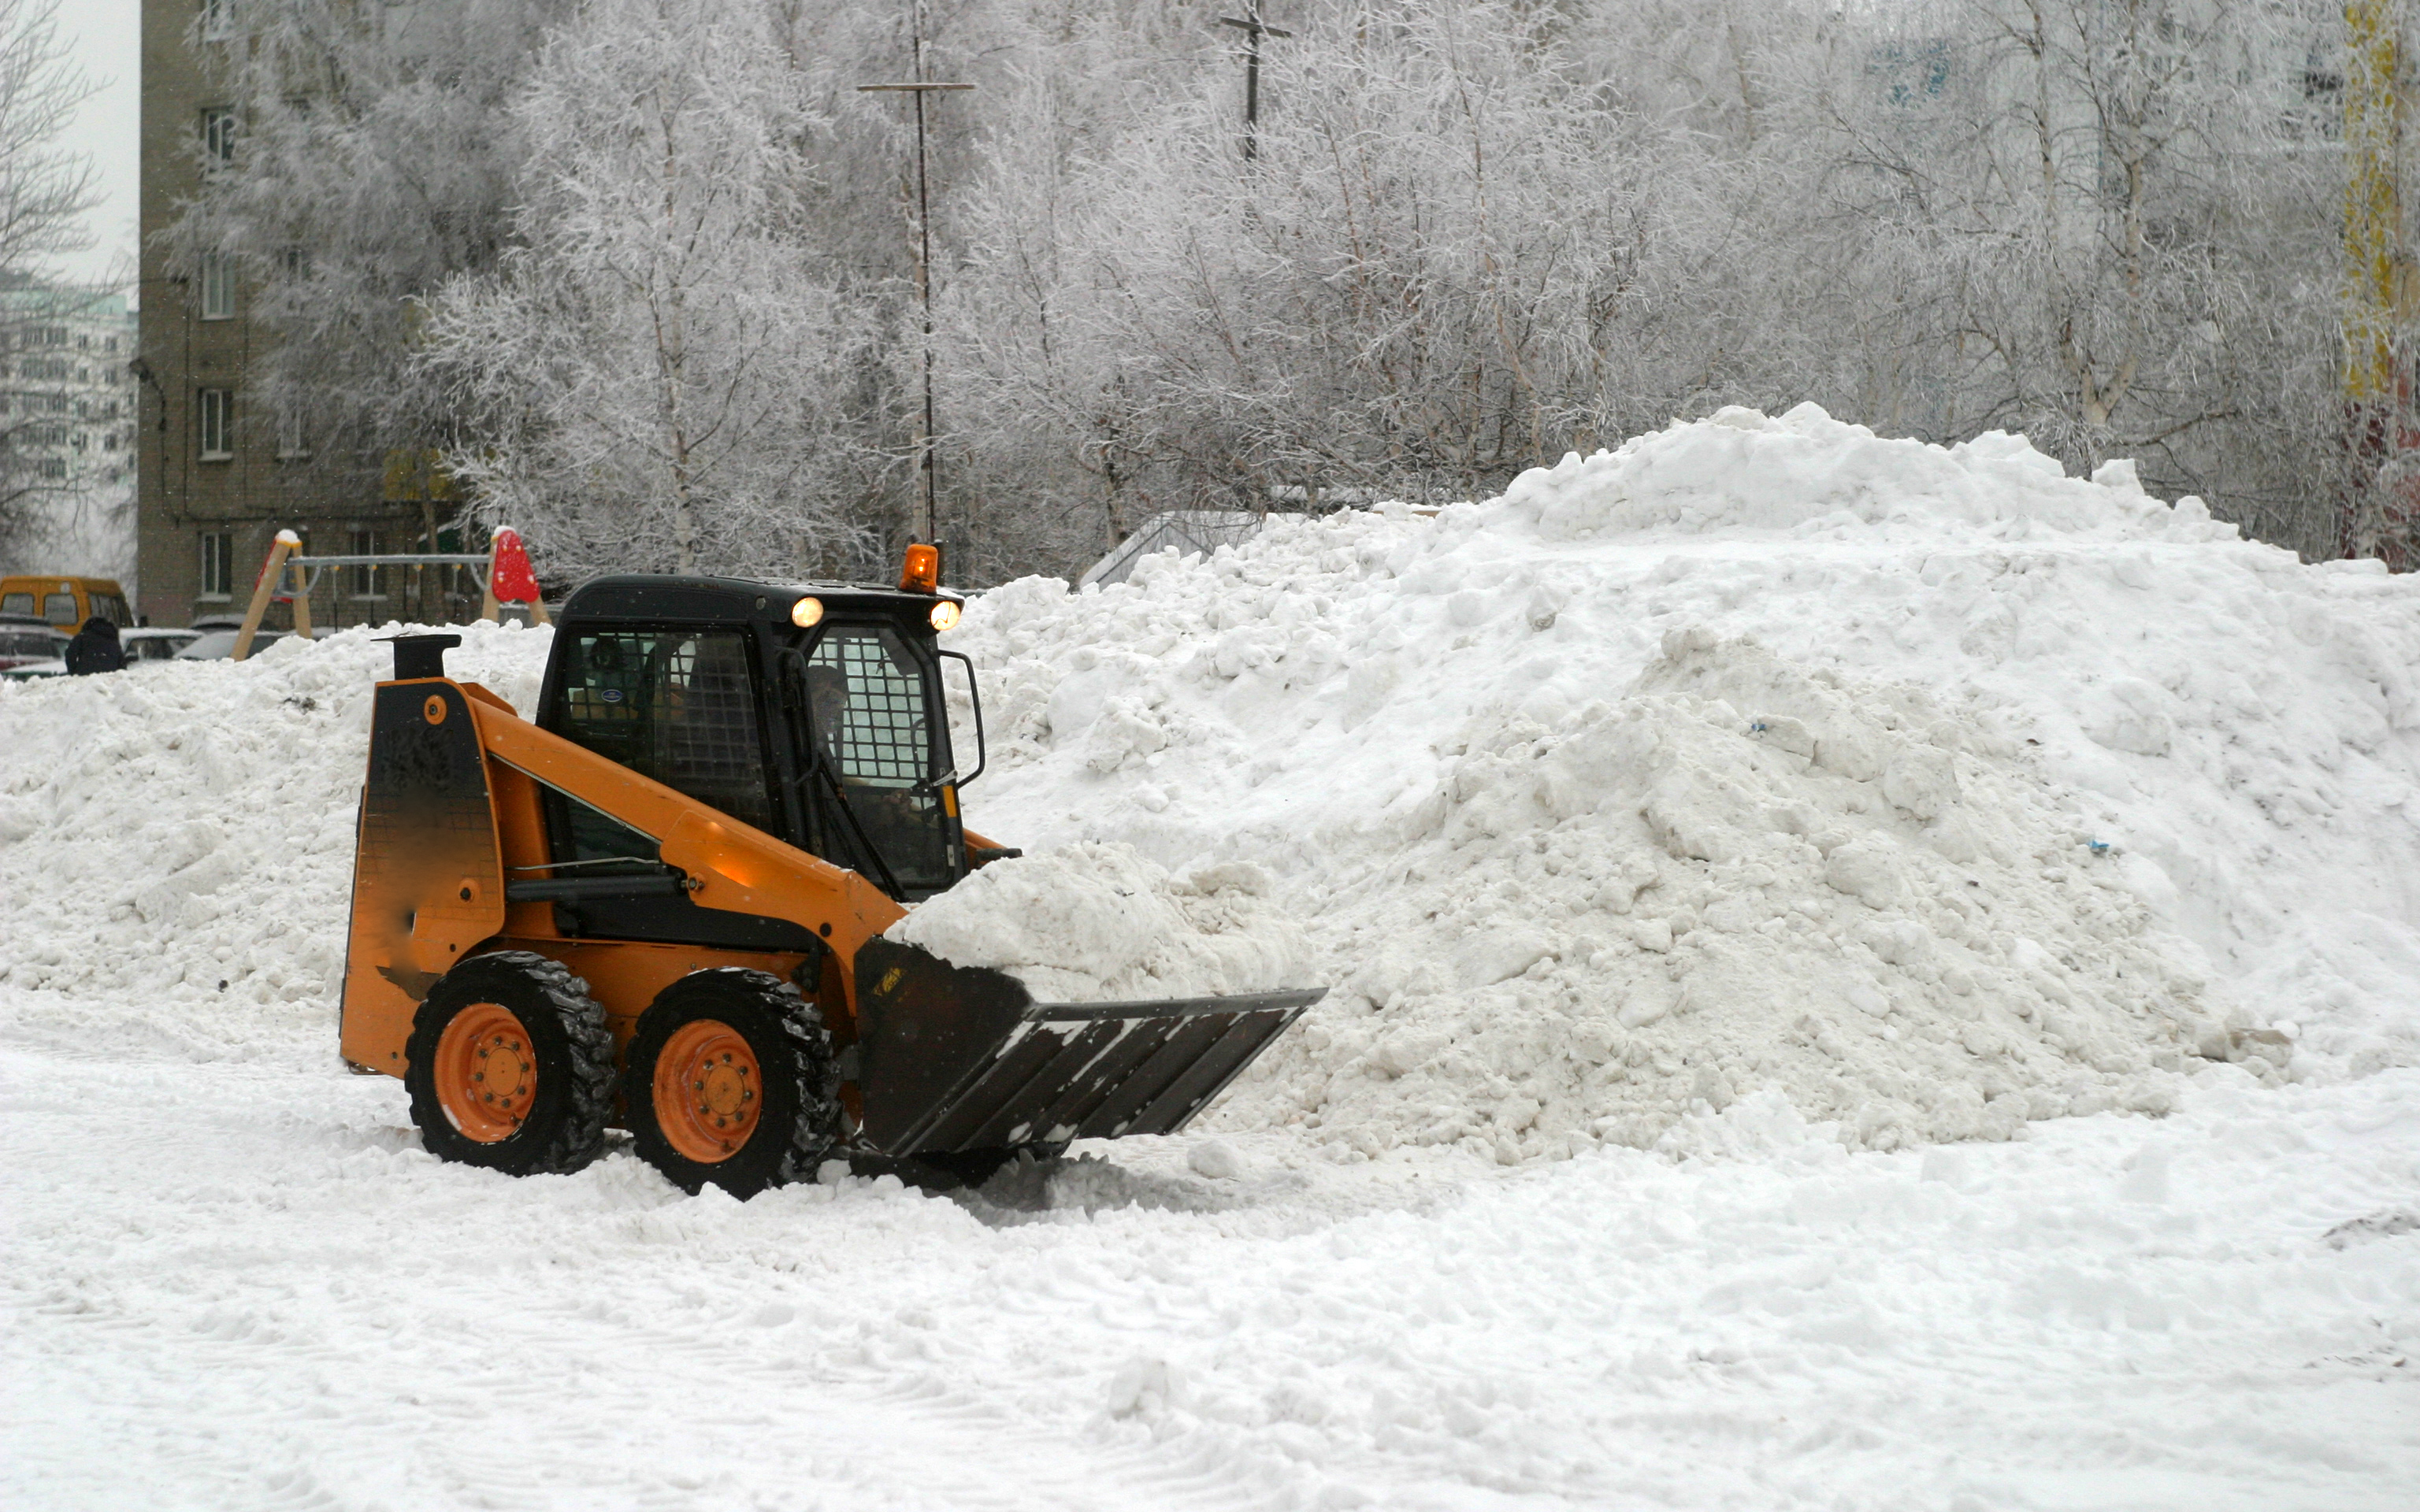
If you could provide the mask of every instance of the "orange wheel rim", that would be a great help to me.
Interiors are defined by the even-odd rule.
[[[657,1122],[669,1144],[684,1158],[701,1164],[714,1164],[729,1158],[748,1143],[761,1115],[763,1080],[758,1061],[745,1039],[726,1023],[703,1018],[684,1025],[673,1034],[657,1059],[653,1081],[653,1106]]]
[[[440,1105],[459,1134],[480,1143],[493,1143],[510,1137],[523,1127],[537,1091],[536,1056],[525,1026],[511,1011],[493,1003],[473,1003],[456,1015],[442,1032],[436,1051],[434,1083]]]

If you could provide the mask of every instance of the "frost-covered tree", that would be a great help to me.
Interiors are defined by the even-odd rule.
[[[874,327],[869,307],[841,297],[839,273],[818,251],[816,226],[829,203],[815,151],[828,122],[812,105],[814,63],[784,47],[768,8],[752,0],[595,0],[548,41],[513,115],[531,149],[518,177],[509,247],[491,273],[457,278],[433,302],[421,338],[422,368],[443,383],[463,426],[447,462],[490,518],[514,522],[558,570],[814,571],[848,560],[869,530],[859,504],[877,466],[856,433],[854,393]]]
[[[1168,504],[1265,505],[1269,485],[1313,484],[1435,495],[1481,491],[1527,462],[1733,401],[1780,409],[1804,398],[1888,431],[1949,441],[1995,426],[2024,429],[2079,468],[2133,454],[2155,486],[2204,492],[2223,510],[2288,539],[2325,506],[2335,183],[2308,92],[2329,15],[2316,0],[1957,0],[1845,9],[1784,0],[1596,0],[1548,7],[1308,0],[1273,16],[1296,32],[1265,58],[1259,161],[1239,161],[1231,73],[1165,69],[1148,92],[1076,86],[1044,54],[990,114],[993,154],[955,222],[971,254],[957,277],[951,381],[988,457],[1012,457],[1060,511],[1090,499],[1095,541]]]
[[[1205,78],[1098,151],[1038,180],[1031,150],[999,159],[969,215],[977,247],[959,289],[961,374],[1016,424],[1047,419],[1102,486],[1113,535],[1138,501],[1266,508],[1272,488],[1467,498],[1528,466],[1666,415],[1674,397],[1723,382],[1723,347],[1750,314],[1738,270],[1720,255],[1732,224],[1718,196],[1730,175],[1668,127],[1588,82],[1586,66],[1558,37],[1561,17],[1519,7],[1414,1],[1315,13],[1263,64],[1264,116],[1252,161],[1240,158],[1225,81]]]
[[[193,277],[205,256],[231,257],[241,271],[253,316],[271,337],[252,354],[250,409],[297,430],[309,457],[290,459],[278,471],[287,486],[318,497],[376,491],[392,452],[421,452],[449,439],[453,415],[412,361],[416,302],[452,277],[492,268],[504,244],[505,208],[528,147],[513,108],[548,24],[568,10],[568,0],[414,0],[366,7],[346,0],[245,0],[240,5],[203,7],[194,24],[196,52],[221,69],[241,121],[233,163],[210,174],[167,234],[174,266]]]
[[[1801,60],[1791,80],[1821,152],[1824,208],[1846,215],[1814,259],[1839,277],[1838,311],[1895,360],[1875,388],[1880,421],[1947,440],[2005,426],[2083,470],[2110,455],[2133,455],[2168,491],[2201,490],[2275,534],[2302,535],[2295,513],[2314,501],[2310,422],[2329,384],[2336,168],[2307,99],[2307,58],[2324,25],[2318,7],[2192,0],[1944,0],[1838,29],[1825,54]]]

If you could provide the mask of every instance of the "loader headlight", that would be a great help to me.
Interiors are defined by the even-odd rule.
[[[791,617],[795,625],[800,628],[810,628],[818,624],[823,617],[824,608],[819,599],[812,596],[806,596],[796,601],[791,611]]]
[[[929,620],[936,632],[949,631],[960,621],[962,608],[957,602],[943,598],[934,605],[929,613]]]

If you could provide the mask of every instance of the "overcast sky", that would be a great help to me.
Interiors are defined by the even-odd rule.
[[[79,279],[105,277],[120,263],[130,275],[135,248],[138,208],[139,0],[68,0],[59,10],[60,27],[84,72],[103,88],[84,105],[67,132],[67,145],[89,155],[100,171],[105,200],[90,218],[94,248],[63,262],[59,270]]]

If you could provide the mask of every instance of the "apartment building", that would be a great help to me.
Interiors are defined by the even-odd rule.
[[[14,570],[116,576],[131,570],[122,541],[131,522],[134,484],[135,381],[131,367],[136,346],[136,318],[122,296],[101,296],[26,281],[0,288],[0,442],[12,487],[29,488],[38,501],[39,525],[21,542],[20,560],[6,563]]]
[[[241,266],[234,257],[205,257],[197,269],[175,269],[160,237],[213,172],[225,171],[236,159],[243,121],[228,83],[228,62],[244,45],[240,7],[226,0],[143,0],[141,46],[139,350],[132,366],[141,400],[133,452],[137,475],[139,609],[155,624],[178,625],[242,609],[277,530],[296,529],[315,554],[417,551],[432,524],[425,467],[391,467],[386,486],[335,495],[305,467],[315,440],[305,428],[262,405],[250,383],[274,335],[255,315]],[[417,572],[361,567],[322,573],[312,595],[312,621],[324,627],[450,611],[445,594]],[[290,625],[290,609],[281,604],[271,612],[273,626]]]

